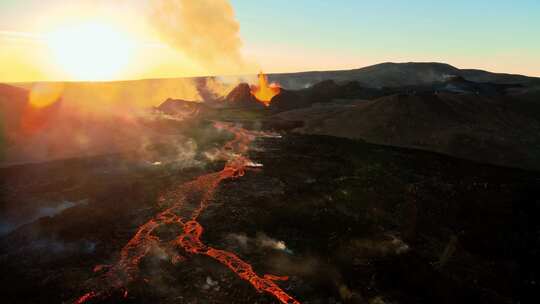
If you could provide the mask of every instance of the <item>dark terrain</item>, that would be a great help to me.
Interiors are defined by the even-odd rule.
[[[403,63],[395,63],[387,62],[357,69],[337,71],[319,71],[292,73],[274,74],[269,74],[269,80],[278,82],[287,88],[296,90],[308,87],[322,81],[331,79],[340,82],[358,81],[364,86],[372,88],[394,87],[422,85],[429,85],[433,83],[443,81],[449,76],[458,76],[474,82],[506,84],[520,84],[528,86],[538,86],[540,82],[539,78],[518,75],[499,73],[493,73],[486,71],[474,69],[460,69],[445,63],[430,62],[420,63],[415,62]]]
[[[540,190],[540,174],[473,163],[426,152],[378,146],[350,140],[321,136],[290,135],[280,139],[265,139],[257,142],[257,150],[251,152],[252,159],[265,165],[262,169],[251,171],[243,178],[224,182],[201,222],[206,228],[203,238],[209,244],[235,252],[258,271],[291,276],[282,286],[303,303],[362,303],[368,301],[378,303],[499,303],[518,302],[538,278],[538,273],[528,266],[540,248],[537,238]],[[113,262],[138,225],[143,223],[160,208],[156,203],[159,192],[217,167],[210,164],[205,167],[179,170],[172,165],[156,168],[141,167],[114,156],[78,159],[2,169],[4,199],[21,205],[64,200],[87,202],[23,226],[2,238],[3,299],[11,303],[72,301],[86,291],[87,280],[100,275],[92,272],[95,265]],[[170,302],[254,303],[273,302],[272,298],[258,294],[247,284],[221,265],[203,257],[193,257],[193,261],[172,267],[156,255],[144,262],[143,275],[148,281],[131,286],[127,303]],[[267,238],[284,242],[284,247],[274,248],[263,241]]]
[[[274,98],[269,108],[261,107],[249,92],[249,86],[240,85],[225,97],[198,103],[173,98],[152,109],[160,119],[144,119],[133,133],[160,134],[161,138],[136,149],[106,154],[0,167],[0,234],[1,300],[6,303],[71,303],[100,284],[105,271],[119,260],[120,251],[140,227],[165,208],[160,199],[165,192],[204,174],[221,170],[224,164],[212,154],[233,135],[213,128],[211,121],[229,121],[250,129],[279,131],[282,138],[257,138],[250,147],[248,158],[264,167],[250,168],[244,176],[222,181],[208,207],[198,220],[205,229],[201,239],[209,246],[230,251],[253,266],[257,273],[290,277],[276,284],[302,303],[524,303],[534,297],[540,274],[534,265],[540,249],[540,148],[537,79],[523,76],[492,74],[484,71],[460,70],[437,64],[419,66],[386,64],[348,72],[305,73],[283,78],[283,83],[316,80],[324,81],[308,88],[287,88]],[[157,247],[140,261],[140,276],[126,286],[128,293],[117,292],[89,303],[276,303],[276,299],[255,289],[223,265],[206,256],[185,254],[186,260],[173,264],[168,254]],[[24,102],[24,91],[0,87]],[[164,241],[174,237],[168,230],[157,232]],[[3,106],[15,97],[4,94]],[[452,71],[457,77],[441,77]],[[363,81],[374,81],[368,88]]]

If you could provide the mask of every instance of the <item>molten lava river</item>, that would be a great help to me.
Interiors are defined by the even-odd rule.
[[[200,214],[205,211],[215,192],[220,182],[226,179],[242,177],[247,169],[256,165],[246,157],[250,143],[257,137],[272,136],[266,133],[250,131],[227,123],[216,122],[215,127],[220,130],[224,130],[234,134],[234,138],[225,144],[220,151],[220,157],[228,162],[221,171],[200,176],[195,179],[167,192],[160,197],[160,203],[166,207],[138,229],[129,242],[121,249],[119,262],[110,266],[96,265],[95,272],[108,267],[103,278],[106,287],[99,290],[90,291],[77,299],[75,303],[85,303],[104,300],[115,294],[121,293],[126,298],[128,294],[127,285],[138,278],[140,261],[156,247],[164,248],[172,256],[171,263],[175,264],[186,261],[186,257],[190,255],[204,255],[218,261],[231,270],[242,279],[248,281],[258,292],[265,292],[273,296],[282,303],[300,303],[276,285],[276,281],[287,280],[287,277],[281,277],[268,274],[261,276],[256,273],[250,264],[244,261],[232,252],[221,250],[205,245],[200,239],[204,229],[197,220]],[[174,225],[177,229],[177,236],[169,241],[162,241],[155,233],[159,227]],[[187,202],[187,196],[198,197],[198,204],[191,206]]]

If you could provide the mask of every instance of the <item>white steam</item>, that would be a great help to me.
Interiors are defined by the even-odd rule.
[[[210,69],[214,72],[219,71],[231,71],[231,69],[239,70],[244,64],[240,50],[242,43],[239,34],[239,25],[235,17],[233,8],[228,0],[154,0],[149,2],[149,23],[158,33],[164,42],[184,53],[202,66]]]
[[[262,232],[258,232],[255,237],[250,237],[245,234],[241,233],[232,233],[227,236],[228,239],[236,243],[240,247],[244,250],[247,250],[251,248],[268,249],[272,249],[280,251],[283,251],[292,255],[292,251],[289,249],[284,241],[275,239],[270,237]]]

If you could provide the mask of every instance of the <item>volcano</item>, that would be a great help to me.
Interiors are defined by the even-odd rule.
[[[260,72],[258,75],[258,84],[253,85],[251,88],[251,94],[259,101],[268,107],[270,105],[272,98],[280,93],[280,86],[275,83],[268,83],[268,78],[264,73]]]
[[[302,133],[332,135],[366,140],[374,143],[431,150],[478,161],[523,168],[540,168],[539,160],[532,151],[539,151],[540,138],[536,135],[540,128],[540,123],[524,112],[510,108],[504,98],[468,94],[428,93],[426,94],[398,94],[382,97],[369,101],[331,104],[327,106],[311,107],[280,113],[273,121],[283,120],[297,123],[297,131]]]
[[[535,290],[540,274],[532,265],[540,248],[537,239],[540,192],[538,79],[457,69],[448,65],[431,64],[385,64],[358,70],[267,75],[254,84],[216,84],[219,77],[196,82],[191,96],[180,95],[180,90],[161,90],[158,101],[135,116],[127,105],[105,115],[84,115],[70,107],[71,98],[64,98],[44,131],[20,144],[41,157],[0,166],[2,196],[0,217],[1,297],[5,303],[395,303],[521,303]],[[3,115],[23,113],[29,91],[9,86],[0,86]],[[133,97],[137,82],[88,84],[88,88],[130,88],[125,96]],[[72,147],[84,147],[71,154],[51,153]],[[140,88],[158,87],[159,80],[151,80]],[[8,140],[7,156],[24,155],[13,150]],[[262,88],[276,88],[280,89],[261,97]],[[5,125],[18,125],[17,120],[10,116]]]
[[[251,86],[247,83],[240,83],[225,97],[224,102],[229,106],[249,108],[264,109],[264,104],[259,101],[251,92]]]
[[[225,102],[232,106],[263,109],[270,106],[272,100],[275,96],[280,94],[281,88],[277,83],[269,83],[266,75],[261,72],[257,75],[258,80],[257,84],[250,85],[246,83],[240,83],[224,98]]]

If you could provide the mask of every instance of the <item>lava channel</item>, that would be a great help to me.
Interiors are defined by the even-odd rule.
[[[230,269],[242,279],[247,281],[259,292],[265,292],[273,296],[282,303],[300,303],[280,288],[275,282],[285,280],[289,278],[266,274],[261,276],[254,271],[251,265],[241,259],[233,253],[207,246],[200,239],[204,229],[197,219],[202,212],[206,209],[221,181],[232,178],[237,178],[243,176],[246,170],[255,164],[245,156],[249,149],[249,144],[257,137],[273,135],[262,132],[249,131],[228,123],[215,122],[214,126],[220,130],[225,130],[234,134],[234,138],[226,143],[219,152],[220,156],[227,161],[224,167],[221,171],[200,176],[194,180],[180,185],[176,188],[168,191],[160,197],[160,202],[172,202],[169,206],[139,227],[132,239],[121,249],[119,262],[109,267],[98,265],[95,269],[108,269],[102,276],[106,287],[97,290],[93,290],[76,299],[75,303],[80,304],[103,300],[114,295],[121,295],[125,298],[128,294],[127,285],[137,279],[139,274],[139,265],[142,259],[150,253],[153,248],[162,247],[171,255],[171,264],[176,264],[187,260],[179,251],[187,255],[205,255],[218,261]],[[166,243],[154,234],[155,230],[166,225],[174,225],[178,227],[179,235]],[[190,209],[187,202],[187,195],[198,195],[198,205]]]

